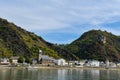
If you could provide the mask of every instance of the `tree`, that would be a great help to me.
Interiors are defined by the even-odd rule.
[[[26,63],[30,63],[31,59],[29,57],[25,57],[25,61]]]
[[[24,61],[24,57],[22,56],[21,55],[18,59],[18,63],[23,63]]]
[[[9,59],[10,63],[12,63],[12,59],[11,58]]]

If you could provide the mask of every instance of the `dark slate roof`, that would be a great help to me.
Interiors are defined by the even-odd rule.
[[[55,60],[53,58],[48,56],[49,55],[42,55],[42,59],[47,60]]]

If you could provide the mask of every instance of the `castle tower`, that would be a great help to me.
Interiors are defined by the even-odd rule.
[[[99,35],[97,41],[98,39],[98,41],[102,46],[103,50],[104,51],[100,52],[105,54],[105,59],[103,60],[108,60],[106,62],[108,63],[106,64],[110,64],[107,62],[109,62],[108,57],[106,50],[106,46],[105,48],[107,42],[106,38],[107,37],[103,35]]]
[[[98,37],[98,41],[102,43],[103,44],[107,43],[106,42],[106,37],[102,35],[99,35]]]
[[[42,50],[39,50],[38,55],[38,63],[41,63],[42,55]]]
[[[106,37],[104,35],[102,41],[104,45],[106,42]]]

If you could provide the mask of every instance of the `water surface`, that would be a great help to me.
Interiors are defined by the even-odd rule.
[[[35,70],[19,69],[0,69],[0,80],[120,80],[119,74],[120,76],[120,71],[118,70],[96,70],[92,69],[92,70],[74,69],[43,69]]]

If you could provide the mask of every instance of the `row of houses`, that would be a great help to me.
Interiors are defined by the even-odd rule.
[[[63,66],[67,66],[82,67],[102,67],[111,68],[120,67],[120,63],[117,63],[109,62],[109,60],[106,60],[105,64],[104,62],[102,62],[95,60],[87,60],[73,61],[66,62],[65,59],[60,58],[62,59],[55,59],[47,55],[42,55],[40,61],[39,61],[41,63],[38,63],[38,61],[36,59],[34,59],[32,60],[32,64],[36,64],[49,65],[54,65]],[[3,65],[10,65],[11,63],[15,65],[19,64],[18,63],[18,58],[20,57],[11,57],[10,59],[12,60],[10,64],[10,60],[7,58],[0,58],[0,64]]]
[[[104,61],[106,62],[102,62],[95,60],[80,60],[82,61],[77,61],[74,63],[78,66],[76,67],[102,67],[111,68],[120,67],[120,63],[109,62],[109,60]]]
[[[10,65],[11,63],[15,65],[18,64],[18,58],[20,57],[16,56],[18,57],[14,56],[16,57],[6,58],[0,58],[0,65]]]
[[[50,57],[47,55],[42,55],[41,60],[39,61],[36,59],[31,59],[32,64],[36,65],[34,64],[48,65],[57,65],[62,66],[66,65],[66,63],[65,59],[60,58],[62,59],[55,59],[51,57]],[[12,65],[10,64],[15,65],[20,64],[18,62],[18,58],[20,57],[11,57],[10,59],[6,58],[0,58],[0,65]],[[24,61],[23,63],[25,63]],[[11,61],[10,62],[10,60],[11,60]]]
[[[65,59],[60,58],[62,59],[56,59],[47,55],[43,55],[42,52],[42,50],[39,50],[38,57],[38,59],[33,59],[35,58],[31,59],[32,64],[36,65],[34,64],[48,65],[53,65],[64,66],[68,66],[83,67],[120,67],[120,65],[118,62],[117,64],[112,62],[109,62],[109,60],[106,60],[104,64],[104,62],[102,62],[95,60],[86,60],[74,61],[70,61],[66,62]],[[0,58],[0,64],[3,65],[9,65],[10,63],[10,62],[15,65],[19,64],[18,63],[18,58],[20,57],[11,57],[11,59],[10,57],[11,61],[7,58]]]
[[[38,58],[39,59],[36,59],[32,58],[31,61],[32,64],[36,64],[49,65],[57,65],[62,66],[66,65],[66,63],[65,59],[60,58],[62,59],[54,59],[54,58],[47,55],[42,55],[42,51],[40,50],[39,49]],[[0,58],[0,65],[11,65],[9,64],[17,65],[18,63],[18,58],[20,57],[16,56],[14,57],[9,58],[11,59],[5,58]],[[24,64],[26,63],[24,62],[23,62]],[[10,62],[10,60],[11,60],[11,61]]]
[[[119,65],[115,63],[111,62],[109,62],[109,60],[104,61],[106,62],[102,62],[95,60],[87,60],[73,61],[69,61],[67,62],[63,59],[55,59],[47,55],[42,55],[42,51],[40,49],[38,56],[38,63],[42,64],[43,65],[54,65],[65,66],[69,66],[82,67],[118,67]]]

